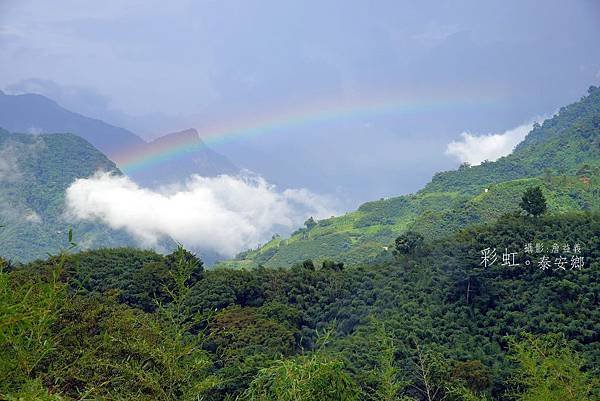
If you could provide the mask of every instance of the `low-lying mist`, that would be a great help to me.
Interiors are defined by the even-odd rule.
[[[66,191],[66,206],[70,217],[79,220],[98,220],[115,229],[123,229],[135,236],[143,246],[153,246],[163,237],[168,236],[188,247],[208,249],[227,256],[234,256],[237,252],[253,247],[270,239],[273,234],[287,232],[301,225],[308,217],[323,218],[335,214],[335,202],[330,198],[315,194],[305,189],[290,189],[280,190],[260,177],[249,175],[208,177],[192,176],[183,184],[152,190],[140,187],[127,177],[104,172],[100,172],[89,178],[76,180]]]

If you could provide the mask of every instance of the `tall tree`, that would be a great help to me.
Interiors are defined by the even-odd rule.
[[[395,249],[397,253],[402,254],[413,254],[420,249],[424,241],[424,237],[420,234],[416,232],[412,231],[407,231],[407,232],[397,237],[395,241]]]
[[[540,187],[531,187],[524,192],[520,205],[523,210],[529,214],[534,216],[538,216],[542,214],[546,211],[547,207],[546,200],[544,196]]]

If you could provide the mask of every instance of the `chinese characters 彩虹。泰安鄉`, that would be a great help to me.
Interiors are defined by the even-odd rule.
[[[496,264],[507,267],[530,266],[536,266],[541,270],[582,270],[585,266],[585,258],[581,255],[582,251],[581,245],[577,243],[573,244],[574,245],[553,243],[550,247],[546,248],[545,244],[541,242],[534,243],[527,243],[523,248],[523,253],[530,256],[525,258],[522,264],[518,260],[519,253],[510,251],[506,247],[500,256],[495,248],[486,248],[480,251],[481,257],[480,265],[487,268]],[[534,255],[539,255],[538,259],[533,258]]]

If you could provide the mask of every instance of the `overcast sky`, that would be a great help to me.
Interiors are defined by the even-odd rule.
[[[461,160],[477,161],[482,155],[470,154],[481,148],[488,157],[500,151],[483,146],[510,147],[526,125],[583,96],[588,86],[600,83],[600,3],[596,1],[430,1],[252,1],[122,1],[52,1],[0,0],[0,88],[10,93],[33,92],[45,94],[70,109],[128,128],[147,137],[195,126],[201,132],[212,126],[241,125],[250,120],[268,121],[282,116],[309,115],[294,123],[282,124],[270,132],[242,135],[212,145],[215,150],[282,187],[301,187],[340,198],[348,208],[359,202],[417,190],[438,170],[456,167]],[[314,118],[322,105],[354,105],[358,112],[335,113],[329,118]],[[368,105],[381,98],[409,106],[379,110]],[[509,140],[478,140],[478,135],[507,133]]]

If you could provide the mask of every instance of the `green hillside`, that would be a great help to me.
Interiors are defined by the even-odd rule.
[[[47,256],[47,253],[54,253],[67,245],[67,231],[72,227],[76,238],[82,248],[113,246],[133,246],[137,243],[125,232],[113,230],[103,225],[92,222],[82,222],[72,223],[65,217],[64,200],[65,191],[75,179],[90,176],[98,170],[119,172],[115,164],[86,141],[74,135],[66,134],[37,135],[21,134],[12,134],[0,128],[0,225],[4,226],[0,232],[0,256],[17,261],[26,261]]]
[[[399,234],[408,230],[418,231],[428,238],[441,238],[471,224],[491,222],[503,214],[518,210],[518,201],[526,187],[541,186],[548,201],[550,213],[574,210],[596,210],[600,208],[600,184],[598,177],[600,166],[600,88],[591,87],[587,95],[577,102],[561,109],[555,116],[534,127],[523,142],[517,146],[513,153],[494,162],[485,162],[477,166],[462,165],[458,170],[438,173],[424,189],[414,194],[365,203],[356,211],[337,217],[318,221],[316,225],[309,223],[286,239],[276,238],[258,249],[241,253],[236,259],[223,262],[219,266],[243,268],[287,266],[308,259],[320,262],[326,259],[335,259],[351,265],[377,260],[389,260],[391,255],[387,248]]]

